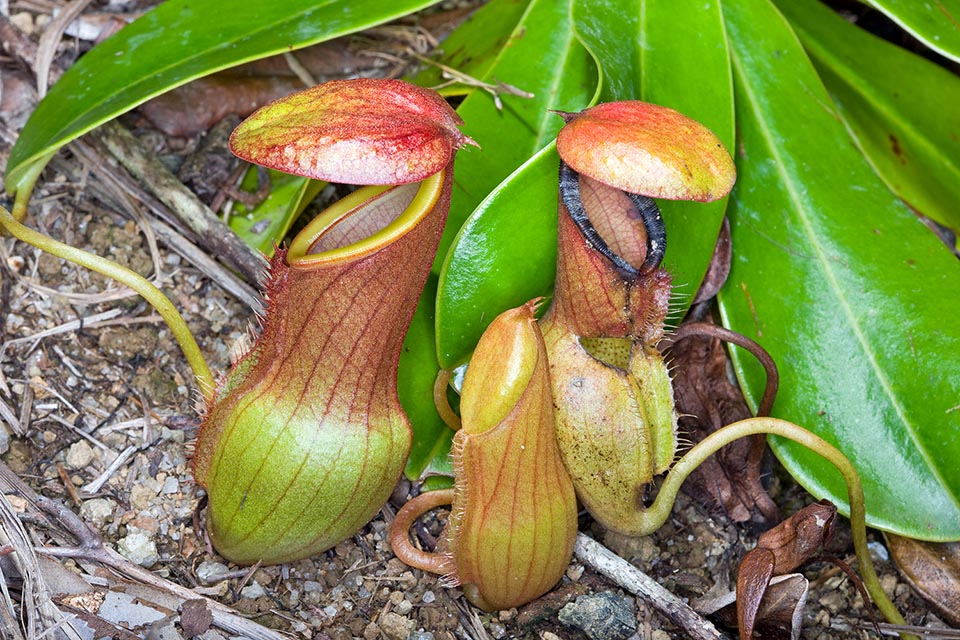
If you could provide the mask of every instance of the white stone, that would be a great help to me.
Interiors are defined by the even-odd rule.
[[[171,475],[165,479],[161,489],[161,494],[175,494],[179,492],[180,488],[179,481],[177,477]]]
[[[150,568],[159,560],[159,556],[155,542],[147,533],[140,531],[136,531],[122,538],[118,543],[118,552],[129,560],[146,568]]]
[[[98,611],[98,615],[109,622],[116,624],[122,624],[132,627],[136,627],[156,622],[166,616],[158,610],[137,601],[134,597],[126,593],[109,591],[106,596]]]
[[[116,508],[116,504],[111,500],[103,498],[95,498],[84,501],[80,508],[80,515],[86,521],[98,526],[113,518]]]
[[[70,446],[67,451],[65,457],[65,467],[71,470],[78,470],[86,468],[94,459],[95,455],[94,450],[86,440],[79,440]]]
[[[200,581],[208,584],[219,576],[226,574],[228,570],[228,568],[225,564],[207,560],[209,561],[204,561],[196,568],[196,575]]]
[[[264,588],[255,580],[242,589],[240,595],[244,598],[254,599],[262,597],[266,595]]]

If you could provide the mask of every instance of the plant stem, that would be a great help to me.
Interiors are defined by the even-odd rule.
[[[840,451],[816,435],[790,422],[770,417],[756,417],[733,423],[714,432],[688,451],[672,468],[666,477],[653,504],[644,512],[650,516],[651,531],[662,525],[669,515],[681,485],[690,473],[720,448],[739,438],[759,434],[773,434],[789,439],[802,445],[827,459],[842,475],[846,483],[850,505],[850,520],[854,547],[864,585],[879,610],[890,623],[904,625],[905,621],[899,612],[883,591],[876,573],[867,547],[864,494],[860,480],[855,468]],[[901,637],[916,640],[915,636],[904,634]]]
[[[0,206],[0,226],[21,241],[61,258],[92,270],[119,282],[127,286],[138,293],[157,310],[172,332],[193,371],[202,394],[205,401],[209,402],[212,398],[215,387],[213,377],[196,341],[182,317],[170,301],[157,287],[135,272],[104,258],[57,241],[27,227],[20,223],[4,208]]]
[[[403,562],[410,566],[441,575],[455,575],[456,565],[449,554],[423,551],[414,547],[410,540],[409,531],[414,521],[432,509],[451,504],[454,497],[454,489],[446,489],[423,493],[410,500],[398,511],[390,527],[389,538],[393,552]]]

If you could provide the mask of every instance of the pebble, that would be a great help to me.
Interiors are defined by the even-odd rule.
[[[375,622],[370,622],[365,628],[363,634],[364,640],[377,640],[380,636],[380,630],[379,625]]]
[[[117,505],[111,500],[103,498],[93,498],[83,502],[80,508],[80,515],[86,521],[98,526],[112,519]]]
[[[198,565],[195,572],[197,577],[201,582],[209,584],[216,576],[225,574],[228,570],[228,568],[225,564],[213,561],[204,561]]]
[[[872,559],[876,562],[887,562],[890,558],[889,553],[884,545],[876,540],[868,543],[867,546]]]
[[[404,599],[399,602],[396,606],[396,612],[402,616],[407,614],[413,609],[413,604],[408,600]]]
[[[10,16],[9,18],[10,22],[26,35],[30,35],[34,33],[36,29],[35,29],[33,17],[29,12],[21,11]]]
[[[130,492],[130,503],[134,510],[140,511],[147,508],[151,499],[157,496],[157,491],[151,486],[145,483],[143,484],[137,484],[133,486]]]
[[[255,580],[243,588],[240,593],[242,598],[256,599],[265,596],[266,592],[259,582],[255,581]]]
[[[414,622],[408,618],[393,612],[387,612],[382,615],[378,621],[378,625],[383,635],[389,640],[406,640],[413,630]]]
[[[612,592],[606,591],[582,596],[575,601],[564,606],[559,613],[559,620],[566,625],[581,629],[592,640],[624,640],[637,633],[637,624],[632,602]]]
[[[150,568],[159,560],[159,556],[155,541],[145,533],[140,531],[136,531],[119,540],[117,547],[119,552],[130,561],[146,568]]]
[[[432,590],[428,590],[423,593],[422,598],[422,602],[429,604],[435,602],[436,598],[435,594]]]
[[[180,490],[180,486],[179,481],[177,477],[171,475],[166,478],[161,488],[161,493],[169,495],[170,494],[177,494]]]
[[[67,450],[65,457],[65,467],[71,470],[78,470],[86,468],[95,458],[94,450],[86,440],[79,440],[71,445]]]

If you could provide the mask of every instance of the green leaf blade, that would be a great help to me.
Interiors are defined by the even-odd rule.
[[[437,0],[401,0],[388,6],[376,0],[294,0],[278,3],[261,0],[244,4],[243,10],[225,12],[223,3],[212,0],[171,0],[160,5],[87,53],[61,77],[34,111],[10,153],[5,183],[11,194],[24,184],[24,176],[37,169],[34,165],[45,162],[55,150],[106,121],[166,91],[201,76],[248,61],[341,36],[405,15],[433,4]]]
[[[552,288],[556,272],[557,196],[557,180],[559,161],[552,143],[512,174],[482,202],[464,225],[451,248],[441,271],[437,303],[437,353],[441,368],[452,369],[467,359],[488,324],[502,311],[518,306],[535,297],[547,294]]]
[[[876,8],[931,49],[955,61],[960,62],[960,0],[938,0],[934,2],[918,2],[914,0],[864,0],[867,4]]]
[[[778,5],[794,26],[845,120],[856,137],[864,153],[890,188],[914,208],[946,226],[960,230],[960,122],[955,116],[955,105],[960,104],[960,78],[935,64],[876,37],[850,24],[819,3],[808,0],[784,2],[780,0]]]
[[[270,191],[266,198],[252,209],[238,203],[230,217],[228,226],[247,244],[267,256],[272,256],[276,247],[282,243],[284,237],[294,221],[328,183],[276,171],[269,169]],[[242,188],[249,192],[255,191],[259,169],[251,166]]]
[[[476,10],[442,42],[441,49],[443,53],[437,62],[460,73],[475,79],[481,79],[488,76],[502,49],[509,43],[513,27],[521,21],[531,0],[492,0]],[[447,77],[439,66],[429,65],[419,72],[412,81],[423,86],[433,87],[446,96],[467,95],[475,91],[475,87],[456,81],[451,77]]]
[[[503,109],[498,109],[493,97],[485,91],[473,91],[456,111],[465,122],[462,131],[479,143],[481,150],[467,149],[457,157],[450,212],[435,267],[439,268],[459,229],[481,201],[503,180],[553,139],[564,122],[550,110],[576,111],[586,107],[595,90],[597,81],[592,60],[576,40],[570,23],[568,2],[549,0],[532,0],[483,80],[491,83],[504,82],[532,94],[532,98],[501,94]]]
[[[960,347],[960,328],[948,319],[960,312],[960,267],[947,249],[885,188],[833,114],[830,99],[785,21],[766,0],[727,0],[724,11],[734,51],[741,174],[730,204],[734,258],[730,278],[721,294],[721,311],[726,325],[756,339],[771,352],[781,369],[781,389],[773,413],[808,428],[836,444],[852,461],[864,480],[869,524],[915,538],[939,540],[960,539],[960,471],[954,463],[960,450],[960,412],[955,410],[960,393],[960,367],[953,356]],[[846,492],[839,475],[821,457],[789,442],[773,439],[770,445],[793,476],[814,495],[846,505]],[[759,397],[764,375],[753,362],[735,352],[735,364],[753,400]]]
[[[453,475],[452,462],[449,456],[453,432],[440,418],[433,400],[433,387],[437,372],[437,363],[434,328],[435,324],[434,307],[437,285],[437,276],[430,275],[418,304],[403,344],[398,367],[398,396],[404,411],[410,420],[413,436],[411,447],[405,470],[408,479],[415,481],[429,474]]]

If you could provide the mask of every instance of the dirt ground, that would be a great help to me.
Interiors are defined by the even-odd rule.
[[[162,580],[214,600],[242,617],[292,638],[438,639],[465,638],[666,638],[682,636],[670,621],[577,560],[553,592],[520,609],[485,614],[467,604],[458,590],[443,587],[437,577],[404,566],[391,552],[385,534],[394,512],[414,487],[402,480],[393,499],[365,529],[319,557],[281,566],[250,568],[232,566],[210,549],[202,531],[202,493],[190,476],[190,442],[196,437],[198,396],[181,352],[157,314],[142,299],[99,277],[6,237],[0,239],[0,406],[0,461],[32,490],[68,507],[112,549]],[[119,262],[153,279],[180,309],[213,369],[226,371],[232,351],[248,337],[257,320],[250,306],[227,292],[156,235],[142,206],[104,181],[104,170],[72,146],[47,168],[33,197],[28,224],[52,236]],[[223,638],[232,634],[212,623],[182,595],[163,601],[163,589],[121,576],[87,557],[39,556],[40,578],[58,611],[73,618],[83,637]],[[652,537],[629,539],[606,533],[583,514],[580,528],[686,601],[722,594],[732,588],[739,560],[756,542],[751,532],[682,495],[669,522]],[[811,586],[803,614],[803,639],[862,638],[875,635],[853,583],[831,562],[815,561],[802,569]],[[944,624],[896,573],[878,535],[873,537],[876,562],[883,584],[911,625],[940,627]],[[135,113],[122,123],[174,169],[196,149],[199,136],[169,137]],[[5,88],[0,162],[2,166],[32,98],[28,87],[19,87],[25,108],[15,109],[6,102],[23,70],[9,56],[0,62]],[[44,523],[20,493],[5,490],[7,506],[19,515],[31,545],[69,548],[71,540]],[[784,515],[812,500],[774,465],[768,489]],[[25,578],[10,562],[1,563],[9,612],[26,628]],[[428,546],[441,534],[443,513],[426,520],[417,535]],[[594,626],[576,613],[596,603],[598,594],[607,608],[604,621]],[[854,556],[843,524],[833,553],[850,563]],[[7,626],[2,637],[35,637]]]

